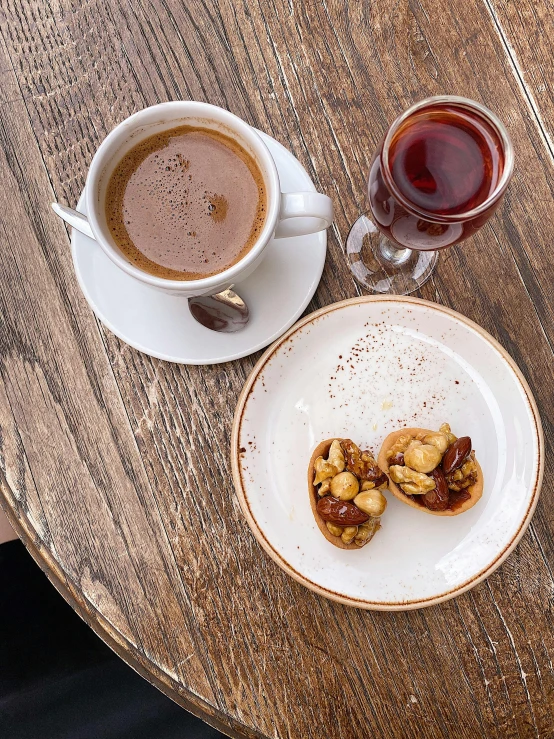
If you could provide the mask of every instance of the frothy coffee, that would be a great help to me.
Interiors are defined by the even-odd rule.
[[[266,210],[266,194],[263,178],[255,161],[237,142],[218,131],[190,126],[180,126],[151,136],[133,147],[117,165],[108,184],[106,199],[107,222],[117,246],[135,266],[156,276],[168,279],[191,280],[203,278],[223,271],[241,259],[255,243],[263,227]]]

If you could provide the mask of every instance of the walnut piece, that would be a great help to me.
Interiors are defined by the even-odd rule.
[[[388,461],[397,454],[403,454],[414,437],[408,434],[404,434],[399,436],[391,447],[387,452],[386,457]]]
[[[344,544],[349,544],[353,541],[357,534],[358,530],[358,526],[348,526],[343,529],[341,536],[341,539]]]
[[[318,490],[318,494],[321,498],[322,497],[330,493],[331,485],[331,479],[333,478],[326,478],[321,484]]]
[[[418,495],[426,493],[435,488],[435,483],[433,479],[422,473],[418,472],[407,466],[403,466],[394,465],[389,469],[389,474],[394,483],[400,484],[405,493]]]
[[[477,466],[475,462],[474,454],[473,451],[460,468],[445,476],[447,483],[449,489],[455,492],[459,492],[469,487],[477,482],[478,475]]]
[[[334,440],[331,445],[328,456],[328,462],[333,465],[336,469],[338,473],[342,472],[345,468],[345,460],[340,441]]]
[[[337,473],[336,468],[321,456],[315,460],[314,466],[315,474],[313,485],[317,485],[327,479],[334,477]]]
[[[329,532],[334,536],[341,536],[344,529],[344,527],[342,527],[328,521],[327,520],[326,525],[326,526]]]
[[[447,438],[448,444],[449,446],[455,442],[458,438],[453,434],[452,434],[450,425],[448,423],[444,423],[439,427],[439,432],[444,434]]]
[[[335,476],[344,470],[345,466],[345,459],[339,440],[334,440],[331,445],[329,450],[328,459],[326,460],[321,456],[316,459],[314,464],[315,476],[313,484],[315,486],[327,479]],[[320,491],[320,495],[325,494]]]
[[[357,546],[361,547],[369,543],[375,534],[379,529],[381,527],[379,518],[370,518],[368,521],[358,526],[358,531],[355,537],[354,542]]]
[[[346,469],[357,477],[361,481],[375,481],[377,486],[381,486],[386,480],[386,476],[378,466],[376,461],[369,451],[361,451],[349,438],[340,442],[345,456]]]

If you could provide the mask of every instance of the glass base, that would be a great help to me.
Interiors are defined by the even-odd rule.
[[[400,247],[382,234],[368,215],[364,214],[353,224],[346,241],[346,251],[350,269],[358,284],[363,288],[375,293],[405,295],[413,292],[423,285],[430,277],[438,260],[438,251],[419,251]]]

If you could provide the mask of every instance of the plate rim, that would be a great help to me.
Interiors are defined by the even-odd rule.
[[[539,410],[526,378],[512,357],[498,341],[477,323],[448,307],[434,302],[410,296],[395,296],[366,295],[343,300],[320,308],[297,322],[265,351],[251,371],[240,393],[234,415],[231,436],[231,464],[234,487],[242,511],[254,536],[265,551],[288,575],[317,594],[339,603],[367,610],[388,611],[407,611],[437,605],[470,590],[488,577],[501,565],[516,547],[529,525],[537,504],[544,476],[544,435]],[[266,364],[288,338],[308,324],[328,313],[358,304],[380,302],[404,303],[420,305],[453,318],[475,331],[497,351],[513,372],[524,392],[534,421],[538,452],[538,464],[528,507],[513,537],[492,562],[466,582],[439,595],[430,597],[396,602],[374,601],[344,595],[312,581],[293,567],[271,544],[260,527],[250,509],[250,505],[244,489],[239,460],[238,443],[246,405],[256,380]]]

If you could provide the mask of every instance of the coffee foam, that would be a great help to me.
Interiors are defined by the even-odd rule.
[[[251,156],[234,140],[218,131],[194,126],[181,126],[153,135],[134,146],[122,159],[109,180],[106,196],[107,223],[118,247],[135,266],[153,275],[167,279],[182,280],[200,279],[223,271],[242,259],[259,237],[266,219],[266,189],[260,170]]]

